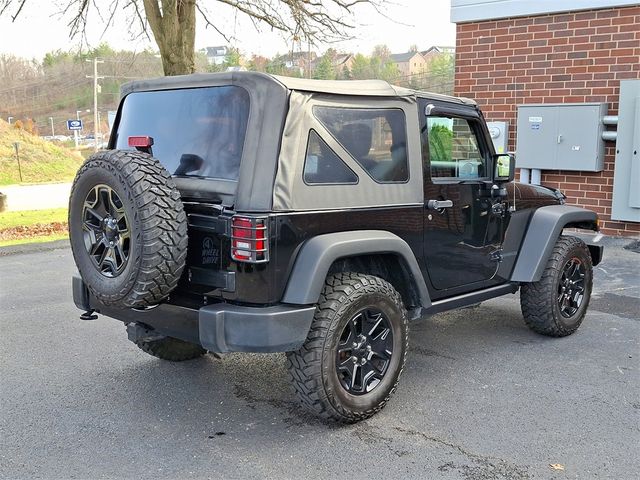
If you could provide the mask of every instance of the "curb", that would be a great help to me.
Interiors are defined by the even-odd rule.
[[[572,231],[565,234],[575,236],[588,243],[599,244],[611,248],[622,248],[626,250],[637,251],[640,240],[640,236],[612,236],[595,233],[580,231]]]
[[[25,254],[71,248],[70,247],[69,239],[62,239],[53,241],[37,243],[32,243],[0,247],[0,257],[18,254]]]

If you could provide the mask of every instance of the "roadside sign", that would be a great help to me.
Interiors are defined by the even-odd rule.
[[[67,121],[67,126],[68,130],[82,130],[83,128],[83,120],[71,119]]]

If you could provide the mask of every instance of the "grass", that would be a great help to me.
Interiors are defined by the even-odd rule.
[[[29,211],[10,211],[0,213],[0,247],[31,243],[39,243],[69,238],[66,231],[67,213],[67,208],[52,209]]]
[[[67,208],[56,208],[58,209],[53,209],[29,211],[10,211],[0,213],[0,230],[22,226],[30,226],[38,224],[45,224],[57,222],[67,222]]]
[[[0,240],[0,247],[10,246],[23,244],[47,242],[51,241],[60,240],[68,238],[68,234],[64,234],[56,234],[45,236],[41,236],[25,238],[21,238],[8,240]]]
[[[5,120],[0,120],[0,185],[24,183],[40,183],[72,180],[79,167],[83,162],[83,155],[48,141],[43,140],[39,137],[9,125]],[[19,143],[19,152],[22,180],[20,178],[14,145],[15,141]]]

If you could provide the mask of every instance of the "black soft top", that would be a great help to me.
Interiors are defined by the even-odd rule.
[[[123,96],[129,93],[137,91],[144,91],[226,85],[233,85],[274,90],[282,89],[340,95],[383,97],[424,97],[461,104],[476,105],[475,101],[471,99],[415,90],[392,85],[383,80],[319,80],[279,76],[256,72],[227,72],[223,73],[202,73],[179,76],[166,77],[130,82],[123,85],[121,91]]]
[[[275,76],[257,72],[226,72],[167,77],[130,82],[122,86],[122,98],[133,92],[155,91],[222,86],[236,86],[245,89],[250,97],[250,109],[243,152],[237,181],[194,177],[174,177],[184,200],[209,201],[235,207],[238,211],[269,211],[273,208],[274,182],[279,168],[287,171],[289,176],[294,175],[293,167],[299,159],[285,155],[284,164],[278,165],[281,158],[281,143],[288,114],[296,115],[300,112],[289,112],[291,108],[302,108],[290,105],[290,98],[295,94],[341,97],[347,101],[356,97],[364,101],[365,97],[386,102],[398,99],[415,104],[418,97],[475,107],[475,102],[468,99],[417,91],[391,85],[383,80],[314,80]],[[114,127],[116,134],[120,119],[121,106]],[[112,135],[110,148],[113,148],[113,140],[116,135]]]

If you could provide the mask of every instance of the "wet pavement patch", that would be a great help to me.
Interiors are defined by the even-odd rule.
[[[626,250],[632,251],[632,252],[636,253],[640,253],[640,240],[636,240],[622,247]]]
[[[605,293],[601,295],[592,297],[589,308],[600,312],[611,314],[621,317],[637,320],[640,319],[640,299],[633,297],[609,293]]]

